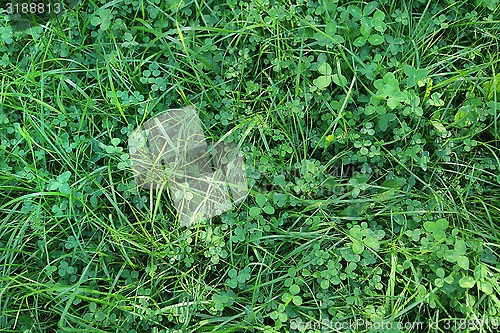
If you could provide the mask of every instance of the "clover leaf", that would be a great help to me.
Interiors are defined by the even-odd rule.
[[[111,23],[111,18],[112,20],[113,15],[112,11],[108,9],[102,9],[96,13],[97,15],[92,18],[91,23],[92,25],[97,27],[98,25],[100,30],[104,31],[108,29]]]
[[[386,131],[388,127],[391,122],[397,119],[397,116],[393,113],[389,113],[385,114],[379,115],[378,127],[383,131]]]
[[[325,29],[325,33],[330,36],[333,37],[335,34],[337,30],[337,23],[333,20],[326,24]]]
[[[477,113],[475,109],[474,109],[472,105],[467,105],[460,107],[456,114],[455,115],[454,119],[455,123],[458,127],[464,127],[472,125],[477,119]]]
[[[445,238],[446,238],[445,230],[448,228],[448,221],[445,219],[441,218],[434,222],[425,222],[424,225],[424,229],[428,232],[432,234],[435,239],[439,241]]]
[[[384,36],[376,34],[372,35],[368,38],[368,41],[370,44],[375,46],[380,45],[385,42]]]
[[[69,250],[77,247],[78,245],[78,240],[73,236],[69,236],[66,242],[65,247],[65,248]]]
[[[228,272],[229,279],[226,280],[226,282],[230,288],[236,288],[239,284],[243,284],[248,280],[250,279],[250,267],[245,267],[244,269],[239,272],[235,269],[231,268]]]
[[[407,85],[409,88],[413,87],[418,84],[420,87],[424,85],[428,74],[429,74],[429,70],[425,69],[416,69],[415,67],[405,64],[403,67],[405,73],[408,77],[407,81]]]
[[[12,44],[13,42],[13,33],[11,24],[6,26],[4,27],[5,26],[0,27],[0,34],[2,41],[3,41],[7,44]]]
[[[75,274],[77,271],[77,269],[69,264],[67,261],[63,260],[64,261],[61,261],[58,267],[58,274],[62,277],[69,275]]]
[[[408,95],[407,91],[401,91],[399,87],[399,83],[394,74],[390,72],[385,74],[383,78],[379,79],[374,82],[374,86],[378,89],[376,97],[380,99],[387,99],[387,104],[391,109],[395,109],[400,103],[404,102],[408,99]]]
[[[107,153],[110,154],[120,154],[123,152],[123,148],[118,146],[121,142],[122,141],[118,138],[112,138],[111,141],[111,145],[102,145],[104,146]]]
[[[256,207],[254,206],[249,209],[249,215],[252,217],[256,217],[260,215],[261,215],[262,210],[260,209],[262,208]]]
[[[222,311],[226,306],[230,306],[232,302],[230,301],[230,297],[226,294],[215,294],[213,295],[212,296],[212,300],[214,304],[215,309],[218,311]]]
[[[463,276],[459,281],[460,288],[461,287],[467,289],[474,287],[476,280],[473,278],[469,276]]]
[[[330,65],[326,62],[322,62],[324,63],[321,63],[317,70],[323,75],[328,76],[332,75],[332,69]]]
[[[373,15],[372,24],[374,28],[374,29],[381,33],[383,33],[386,29],[387,27],[385,23],[383,22],[385,18],[385,13],[380,10],[377,9],[374,13]]]
[[[331,66],[326,62],[322,62],[317,70],[321,75],[317,78],[313,80],[313,83],[317,89],[322,90],[326,89],[330,85],[332,81],[337,85],[344,86],[348,83],[346,77],[341,74],[340,71],[336,74],[334,74]]]
[[[331,77],[332,76],[323,76],[323,75],[313,80],[313,83],[318,89],[323,90],[327,88],[330,84],[332,80]]]
[[[466,245],[465,241],[460,239],[456,241],[454,248],[454,250],[449,250],[445,252],[445,259],[451,262],[457,263],[459,267],[463,268],[464,270],[468,270],[469,268],[469,261],[468,257],[465,256],[466,250]]]
[[[275,210],[273,206],[269,203],[268,202],[267,197],[263,194],[259,193],[256,197],[256,203],[257,203],[259,207],[251,207],[249,211],[249,213],[251,217],[255,217],[261,214],[261,210],[268,214],[274,214]]]
[[[317,43],[322,46],[325,46],[332,47],[334,42],[335,43],[339,44],[345,42],[344,38],[340,35],[336,35],[337,29],[337,23],[333,20],[332,19],[325,27],[325,32],[316,32],[313,37],[315,38]]]
[[[313,79],[313,83],[318,89],[322,90],[327,88],[330,84],[332,80],[332,70],[331,66],[327,63],[326,62],[322,62],[318,68],[317,71],[323,74],[314,80]]]
[[[47,186],[47,190],[51,191],[56,190],[64,194],[68,194],[71,192],[69,184],[67,183],[70,177],[71,177],[71,173],[70,171],[66,171],[60,175],[55,179],[50,179],[49,184]]]
[[[430,105],[435,106],[443,106],[444,104],[444,100],[441,99],[442,94],[436,92],[432,94],[430,99],[426,102]]]

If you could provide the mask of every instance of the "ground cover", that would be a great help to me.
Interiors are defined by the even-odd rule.
[[[22,25],[4,9],[0,25],[0,328],[1,332],[431,332],[454,331],[495,332],[500,326],[499,246],[500,188],[499,158],[500,76],[500,4],[497,0],[481,1],[269,1],[100,0],[65,3],[64,13]],[[249,194],[236,208],[192,227],[181,227],[168,191],[139,189],[133,175],[127,141],[135,127],[166,110],[195,104],[207,139],[225,141],[239,146],[245,159]]]

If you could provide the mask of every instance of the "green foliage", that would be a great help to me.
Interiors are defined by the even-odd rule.
[[[53,190],[57,190],[64,194],[69,194],[71,190],[67,180],[69,180],[71,176],[71,172],[70,171],[66,171],[60,175],[55,179],[51,179],[48,184],[47,186],[47,190],[51,191]]]
[[[434,322],[438,319],[484,319],[483,331],[498,331],[493,321],[500,316],[499,261],[497,254],[500,186],[498,36],[499,1],[445,2],[414,1],[401,4],[384,1],[356,2],[324,1],[225,1],[127,0],[115,2],[100,0],[74,3],[74,8],[40,26],[19,30],[4,11],[0,14],[0,239],[2,276],[0,286],[0,332],[236,332],[251,331],[276,332],[333,331],[331,325],[354,318],[382,322]],[[133,177],[127,143],[132,130],[155,114],[190,104],[197,105],[207,139],[234,142],[244,154],[250,195],[232,210],[190,228],[180,228],[171,199],[178,194],[166,188],[140,189]]]
[[[100,9],[100,10],[96,12],[95,16],[91,19],[91,24],[96,27],[99,27],[100,30],[105,31],[110,27],[112,18],[113,18],[113,14],[112,10],[106,9]]]

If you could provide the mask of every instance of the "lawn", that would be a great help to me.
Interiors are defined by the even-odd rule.
[[[441,1],[235,0],[45,0],[34,6],[15,0],[0,5],[0,332],[117,332],[122,333],[239,332],[496,332],[500,330],[500,0]],[[243,162],[244,196],[228,195],[228,200],[238,201],[204,219],[189,224],[182,219],[180,205],[194,197],[179,190],[165,163],[160,186],[145,186],[137,176],[137,162],[131,138],[150,120],[165,119],[168,110],[189,110],[189,127],[210,142],[237,148]],[[224,170],[213,161],[214,174]]]

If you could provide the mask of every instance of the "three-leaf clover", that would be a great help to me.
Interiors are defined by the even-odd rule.
[[[385,38],[383,34],[387,27],[384,22],[385,14],[381,11],[377,9],[378,3],[374,1],[367,4],[362,11],[359,7],[351,5],[346,9],[350,12],[354,20],[360,21],[360,29],[361,35],[354,40],[354,46],[361,47],[365,45],[367,41],[372,45],[377,46],[385,42]],[[381,34],[372,34],[372,28]],[[368,16],[373,13],[372,17]]]
[[[388,114],[383,114],[379,116],[378,126],[382,131],[386,131],[388,127],[389,123],[397,119],[397,116],[393,113],[386,113]]]
[[[108,9],[105,9],[98,11],[97,15],[92,18],[91,23],[94,26],[100,26],[99,29],[104,31],[108,29],[111,23],[111,18],[112,20],[113,15],[112,11]]]
[[[212,296],[212,300],[214,304],[215,309],[218,311],[222,311],[226,306],[230,306],[232,303],[232,301],[230,297],[226,294],[215,294],[213,295]]]
[[[102,311],[100,311],[95,302],[91,302],[89,305],[89,312],[87,313],[83,316],[84,320],[88,320],[89,321],[94,320],[100,322],[105,320],[106,318],[106,314]]]
[[[332,47],[334,42],[335,43],[342,43],[346,40],[340,35],[336,35],[337,27],[337,23],[333,20],[331,20],[325,27],[325,32],[317,32],[313,35],[319,45]]]
[[[432,94],[430,99],[426,102],[430,105],[439,107],[444,105],[444,100],[441,99],[442,94],[436,92]]]
[[[58,274],[62,277],[66,276],[67,275],[71,275],[77,272],[77,269],[69,265],[68,261],[62,260],[58,267]]]
[[[454,120],[456,125],[460,127],[464,127],[472,125],[477,119],[477,113],[473,107],[472,105],[466,105],[461,107],[460,107],[456,114],[455,115]]]
[[[0,35],[2,40],[7,44],[12,44],[13,42],[13,40],[12,35],[13,37],[12,27],[13,26],[9,25],[5,27],[0,27]]]
[[[321,75],[317,78],[312,81],[316,89],[322,90],[326,89],[331,83],[333,81],[336,85],[343,86],[347,85],[347,78],[340,73],[340,67],[337,74],[333,74],[332,67],[326,62],[322,62],[317,70]]]
[[[387,72],[382,79],[379,79],[374,82],[374,86],[378,89],[376,96],[378,98],[387,100],[387,104],[391,109],[395,109],[401,102],[405,102],[408,98],[408,92],[400,90],[398,81],[395,77],[394,73],[390,72]]]
[[[441,218],[434,222],[426,222],[424,223],[424,227],[427,232],[432,234],[435,239],[439,241],[445,238],[446,238],[445,230],[448,228],[448,221],[445,219]]]
[[[249,280],[251,275],[250,274],[250,267],[246,267],[238,273],[238,271],[237,270],[233,268],[229,270],[228,275],[229,275],[229,279],[227,281],[228,286],[231,288],[235,288],[239,285],[237,284],[242,284]]]
[[[323,90],[327,88],[330,84],[332,81],[332,69],[331,67],[328,63],[324,62],[316,69],[322,74],[317,78],[313,80],[313,83],[318,89]]]
[[[121,153],[122,153],[123,149],[122,147],[118,147],[121,141],[119,138],[112,138],[111,140],[111,144],[113,145],[109,145],[105,146],[105,149],[108,154]]]
[[[465,256],[466,250],[467,249],[465,241],[461,240],[457,240],[454,247],[454,250],[450,250],[446,251],[445,255],[445,259],[451,262],[456,262],[459,266],[465,270],[469,270],[469,261],[468,257]]]
[[[259,207],[255,207],[255,206],[250,208],[249,213],[251,217],[255,217],[260,215],[262,211],[263,211],[268,214],[274,214],[275,210],[273,206],[269,203],[267,202],[267,198],[264,194],[260,193],[256,195],[256,203],[257,203]]]
[[[419,88],[425,85],[426,80],[428,73],[429,75],[429,70],[425,69],[416,69],[415,67],[405,64],[403,68],[405,73],[408,77],[407,81],[407,85],[409,88],[414,86],[418,84]]]
[[[134,40],[134,36],[129,32],[125,33],[124,36],[123,36],[125,40],[122,44],[121,43],[122,47],[127,48],[133,47],[139,45],[139,43]]]
[[[71,173],[70,171],[66,171],[60,175],[55,179],[50,180],[48,185],[47,186],[47,190],[52,191],[57,190],[62,193],[65,194],[69,194],[70,192],[70,187],[68,183],[67,183],[70,177],[71,177]]]
[[[78,240],[73,236],[69,236],[66,242],[65,247],[65,248],[69,250],[78,246]]]

